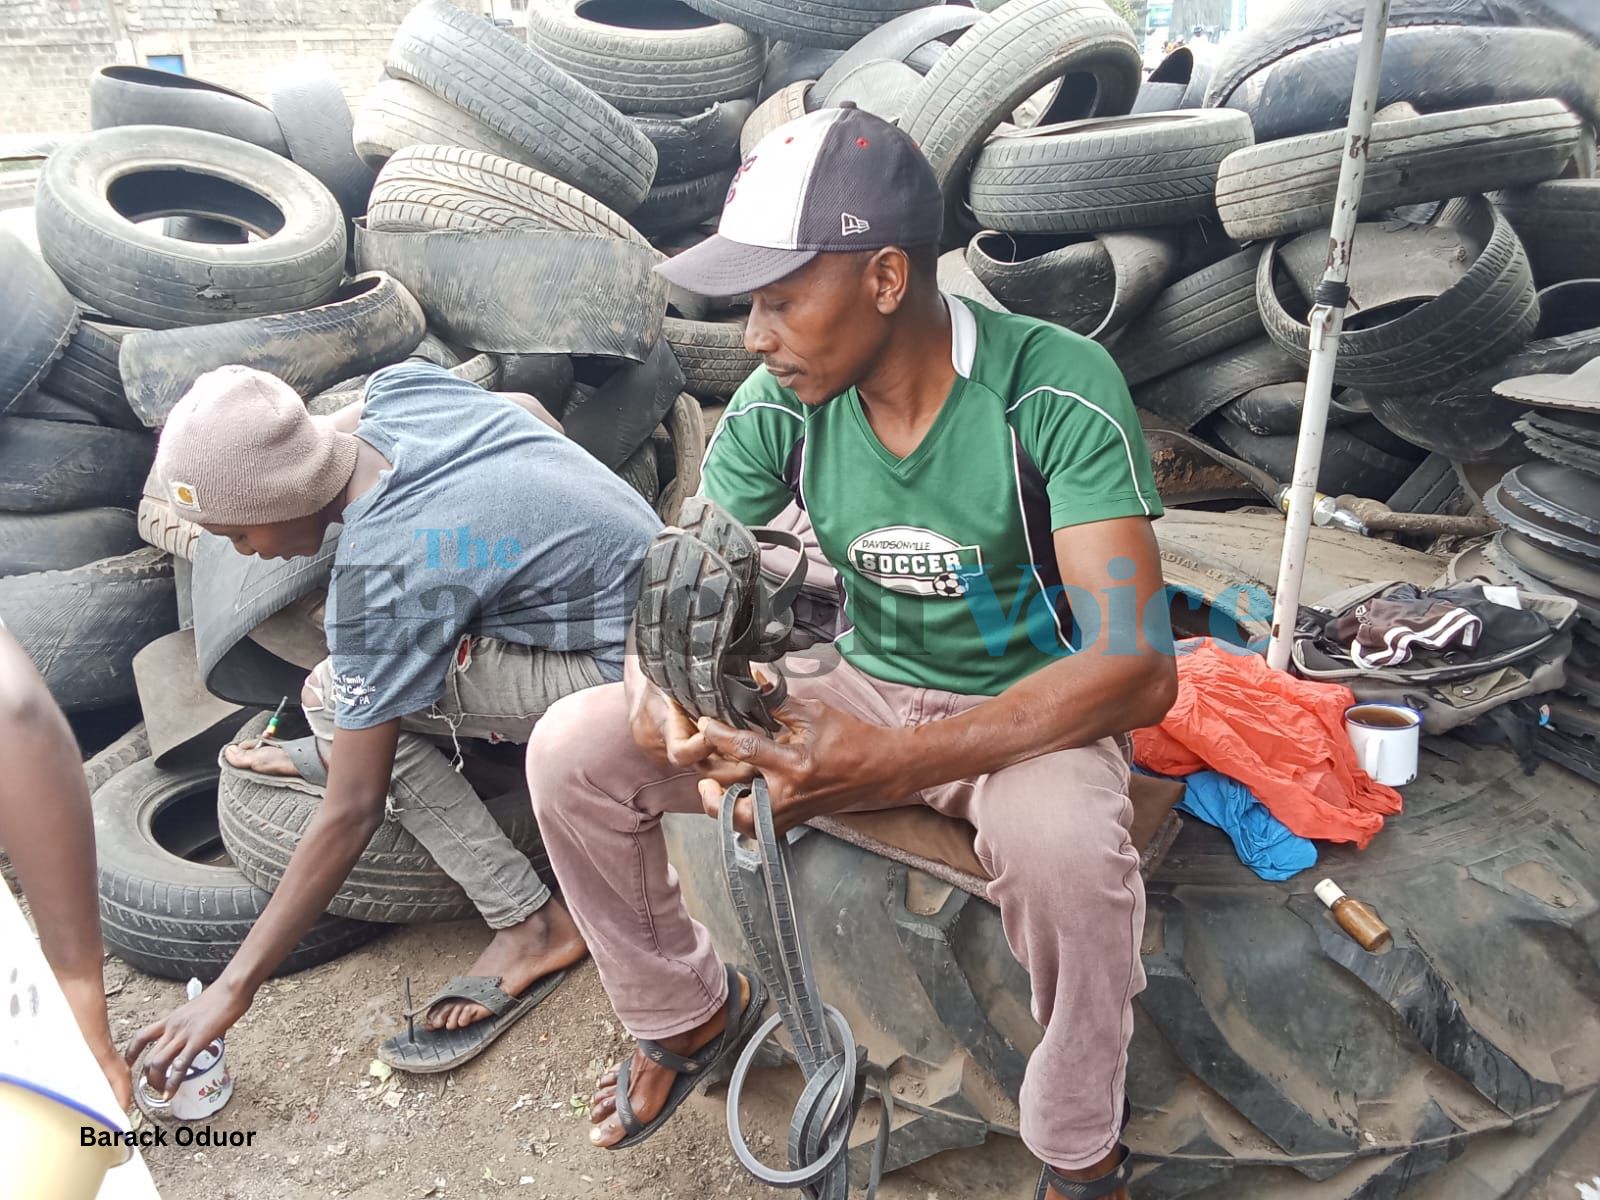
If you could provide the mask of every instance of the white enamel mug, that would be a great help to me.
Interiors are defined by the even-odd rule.
[[[1404,705],[1387,703],[1362,703],[1348,708],[1344,714],[1347,732],[1361,768],[1377,782],[1394,788],[1413,782],[1417,774],[1422,715],[1417,710]]]

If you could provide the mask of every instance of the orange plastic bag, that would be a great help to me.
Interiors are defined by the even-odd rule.
[[[1363,849],[1382,827],[1384,815],[1401,812],[1400,793],[1371,779],[1359,766],[1344,727],[1343,713],[1356,699],[1346,687],[1303,680],[1269,668],[1262,657],[1203,638],[1180,643],[1178,650],[1179,694],[1161,725],[1133,733],[1136,763],[1158,774],[1181,777],[1209,767],[1246,785],[1293,833],[1312,839],[1355,843]]]

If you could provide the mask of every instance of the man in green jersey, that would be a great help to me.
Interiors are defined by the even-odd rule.
[[[725,1052],[750,989],[718,960],[705,930],[687,916],[667,861],[658,819],[664,811],[718,810],[723,784],[763,774],[779,831],[822,814],[921,803],[972,823],[1011,947],[1032,977],[1034,1015],[1046,1029],[1022,1085],[1021,1136],[1048,1166],[1041,1196],[1127,1197],[1121,1131],[1132,1000],[1145,983],[1138,952],[1145,908],[1137,855],[1129,840],[1128,768],[1116,737],[1162,719],[1177,690],[1153,518],[1162,512],[1144,440],[1123,379],[1103,348],[1063,329],[940,294],[934,252],[943,224],[941,192],[930,166],[905,133],[848,107],[817,111],[765,137],[735,176],[717,236],[658,268],[674,282],[707,295],[753,294],[745,342],[765,360],[732,400],[707,452],[703,492],[748,526],[798,501],[841,580],[848,629],[828,651],[792,655],[777,739],[704,720],[697,727],[629,661],[624,682],[560,700],[536,729],[527,764],[547,850],[619,1016],[642,1050],[602,1080],[591,1110],[597,1146],[635,1140],[680,1099],[677,1075]]]

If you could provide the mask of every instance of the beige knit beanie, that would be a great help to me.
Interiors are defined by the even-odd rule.
[[[355,436],[334,430],[326,420],[312,417],[295,391],[273,375],[245,366],[224,366],[200,376],[171,412],[160,436],[155,473],[176,514],[203,525],[253,526],[284,522],[319,512],[347,485],[356,464],[358,445]]]

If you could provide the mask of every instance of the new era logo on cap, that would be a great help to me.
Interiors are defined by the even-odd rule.
[[[716,235],[656,268],[669,280],[706,295],[731,295],[760,289],[801,268],[819,252],[852,252],[890,246],[910,247],[937,244],[943,231],[943,193],[931,166],[910,136],[880,118],[855,108],[825,108],[797,119],[765,136],[740,166],[731,183]]]

